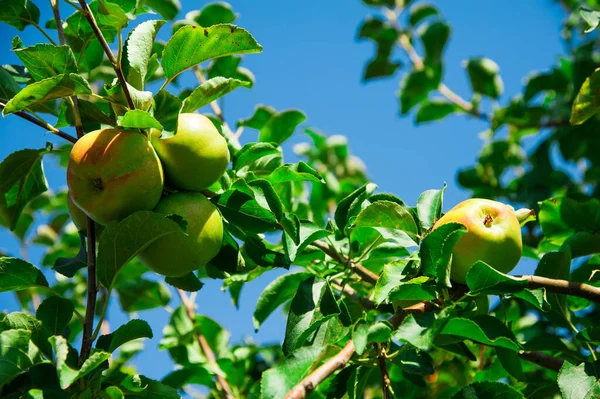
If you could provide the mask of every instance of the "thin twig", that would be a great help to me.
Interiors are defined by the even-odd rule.
[[[322,241],[318,240],[310,244],[315,247],[316,247],[332,258],[348,268],[354,272],[358,275],[365,281],[372,284],[376,283],[378,279],[378,276],[360,264],[354,262],[350,259],[338,253],[335,249],[331,247],[326,243]]]
[[[216,360],[215,354],[203,335],[199,331],[196,335],[198,342],[207,359],[213,368],[219,370],[220,368]],[[193,325],[195,322],[195,318],[194,303],[190,301],[185,292],[180,289],[177,289],[178,294],[189,318]],[[217,374],[217,382],[218,380],[217,388],[222,391],[227,399],[234,399],[232,391],[226,379],[223,377]]]
[[[555,293],[562,294],[584,298],[596,303],[600,303],[600,288],[590,285],[582,283],[571,281],[547,278],[546,277],[527,275],[517,277],[528,280],[527,288],[535,289],[540,288],[545,288],[547,291]]]
[[[391,386],[391,382],[388,371],[386,363],[385,353],[383,349],[378,344],[374,343],[373,346],[377,354],[377,359],[379,368],[380,368],[382,380],[382,390],[384,399],[392,399]]]
[[[135,109],[135,106],[128,88],[127,83],[122,71],[121,66],[115,57],[101,31],[89,6],[85,0],[78,0],[82,8],[82,12],[88,21],[109,60],[112,64],[125,96],[130,109]]]
[[[360,304],[364,309],[369,310],[376,309],[377,305],[372,301],[367,298],[358,295],[358,294],[352,287],[340,280],[333,280],[333,286],[342,292],[349,298],[355,302]]]
[[[82,364],[89,355],[93,342],[92,332],[96,306],[97,291],[96,276],[96,254],[95,231],[95,225],[94,221],[87,217],[87,269],[88,273],[87,288],[87,298],[85,320],[83,328],[83,332],[80,356],[80,364]]]
[[[299,399],[304,398],[314,390],[319,384],[330,376],[336,371],[345,367],[355,352],[354,342],[350,340],[343,349],[318,368],[312,372],[286,394],[285,399]],[[421,313],[434,309],[436,306],[425,302],[420,303],[404,309],[400,309],[388,320],[392,325],[393,329],[397,329],[405,318],[410,314]]]
[[[560,371],[561,368],[564,362],[564,360],[546,354],[542,352],[531,351],[529,352],[523,352],[519,353],[519,357],[525,360],[536,364],[547,369],[552,370],[556,372]]]
[[[41,121],[30,115],[24,112],[19,111],[12,113],[18,116],[45,129],[58,136],[74,144],[77,140],[76,138],[62,131],[55,128],[55,127],[44,121]],[[0,109],[4,109],[6,104],[0,102]]]

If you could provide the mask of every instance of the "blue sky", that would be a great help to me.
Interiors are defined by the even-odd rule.
[[[468,197],[468,193],[460,189],[456,182],[456,170],[473,164],[482,144],[477,134],[487,128],[484,123],[455,115],[439,123],[415,126],[412,117],[400,117],[397,97],[400,76],[365,84],[361,80],[364,64],[374,53],[373,43],[356,41],[357,28],[365,16],[376,11],[361,4],[359,0],[308,0],[297,2],[274,0],[230,1],[239,17],[236,24],[249,30],[263,47],[263,54],[246,56],[242,64],[254,73],[257,82],[252,90],[240,89],[226,97],[223,109],[229,122],[252,115],[256,104],[266,104],[278,109],[299,108],[309,117],[304,127],[313,127],[325,133],[347,135],[352,151],[366,163],[369,177],[384,191],[396,194],[413,205],[422,191],[448,184],[445,200],[445,209]],[[501,105],[522,90],[523,78],[532,72],[548,69],[563,51],[559,36],[560,22],[564,15],[557,4],[551,0],[457,1],[434,1],[453,29],[445,58],[445,84],[468,100],[471,91],[461,61],[472,57],[487,56],[498,63],[505,87]],[[248,285],[242,290],[240,310],[233,308],[228,293],[220,291],[221,282],[210,282],[197,294],[198,312],[213,318],[230,330],[233,342],[239,342],[247,337],[258,342],[281,341],[285,328],[285,319],[282,311],[275,313],[265,322],[258,333],[253,332],[252,313],[258,296],[267,284],[282,272],[274,270]],[[46,141],[59,142],[39,128],[13,115],[0,120],[0,160],[18,149],[43,147]],[[167,323],[169,314],[159,309],[138,314],[154,326],[155,339],[146,341],[147,351],[135,360],[138,370],[150,377],[160,378],[173,368],[167,353],[157,351],[161,326]],[[27,46],[43,41],[41,34],[31,27],[22,32],[0,23],[0,63],[19,63],[10,49],[10,39],[18,34]],[[64,174],[51,162],[44,162],[50,186],[56,190],[66,186]],[[18,242],[3,230],[0,234],[0,248],[18,254]],[[291,162],[296,160],[291,151],[292,144],[307,140],[300,129],[284,148],[286,159]],[[13,294],[0,294],[0,310],[18,310]],[[126,320],[115,305],[110,307],[109,320],[114,329]],[[181,0],[183,8],[180,18],[187,12],[202,6],[205,2]],[[49,1],[36,0],[42,12],[42,22],[50,18]],[[533,273],[534,263],[523,261],[515,273]],[[258,133],[247,128],[242,137],[242,142],[255,141]],[[41,255],[41,248],[31,247],[31,262],[36,263]],[[164,28],[158,38],[166,41],[170,30],[170,26]],[[68,16],[72,9],[63,3],[62,14]],[[193,85],[192,76],[184,75],[184,84]],[[535,145],[535,138],[530,138],[526,146]],[[176,306],[175,294],[171,305]]]

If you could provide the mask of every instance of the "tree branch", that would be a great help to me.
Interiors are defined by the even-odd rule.
[[[221,370],[216,360],[215,354],[203,335],[197,332],[196,337],[201,348],[209,362],[214,369]],[[195,326],[195,317],[194,304],[181,289],[177,289],[178,294],[189,318],[193,325]],[[217,374],[217,388],[222,391],[227,399],[235,399],[231,389],[226,379],[223,377]]]
[[[319,384],[330,376],[336,371],[345,367],[355,352],[354,342],[350,340],[343,349],[311,373],[306,377],[286,394],[285,399],[299,399],[304,398],[314,390]],[[437,307],[433,304],[425,302],[420,303],[403,309],[399,309],[388,321],[391,323],[394,330],[398,328],[402,322],[409,314],[422,313],[432,310]]]
[[[88,278],[87,283],[87,299],[85,319],[83,329],[82,342],[79,361],[81,365],[89,355],[94,339],[92,335],[94,329],[93,325],[95,314],[97,294],[96,273],[96,254],[95,231],[95,224],[93,220],[88,217],[87,220],[87,262]]]
[[[62,131],[57,129],[53,126],[46,122],[39,120],[28,114],[20,111],[12,113],[18,116],[45,129],[58,136],[74,144],[77,140],[76,138]],[[5,108],[5,104],[0,101],[0,110]]]
[[[527,288],[537,289],[538,288],[544,288],[550,292],[569,295],[587,299],[596,303],[600,303],[600,288],[590,285],[582,283],[564,280],[553,279],[539,276],[524,275],[517,277],[528,280]]]
[[[110,49],[110,48],[104,37],[86,0],[78,0],[82,8],[82,12],[88,21],[109,60],[112,64],[125,96],[130,109],[135,109],[135,106],[128,88],[127,83],[122,71],[121,66]]]
[[[372,284],[376,283],[378,279],[378,276],[360,264],[354,262],[350,259],[342,255],[338,254],[336,250],[331,247],[326,243],[322,241],[318,240],[310,244],[315,247],[316,247],[332,258],[348,268],[354,272],[358,275],[365,281]]]
[[[523,352],[519,353],[519,357],[525,360],[536,364],[547,369],[559,372],[564,362],[564,360],[546,354],[542,352],[533,351],[529,352]]]
[[[379,368],[380,368],[382,380],[382,390],[384,399],[392,399],[392,392],[390,391],[391,383],[386,363],[386,359],[384,355],[384,351],[378,344],[374,343],[373,346],[377,354],[377,359]]]

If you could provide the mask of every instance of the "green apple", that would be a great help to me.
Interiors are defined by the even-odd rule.
[[[199,114],[191,113],[183,113],[179,115],[177,133],[171,137],[161,138],[161,132],[155,129],[151,130],[152,143],[163,165],[167,183],[181,190],[194,191],[200,191],[206,189],[217,181],[227,169],[230,160],[230,156],[226,141],[220,134],[209,118]]]
[[[84,232],[87,230],[87,215],[72,201],[70,193],[68,193],[67,198],[67,206],[69,214],[74,224],[79,231]],[[95,228],[96,237],[98,238],[103,230],[104,226],[96,223]]]
[[[73,202],[87,215],[99,224],[120,220],[137,211],[152,210],[160,200],[164,184],[162,166],[146,135],[139,132],[120,129],[104,129],[91,132],[79,139],[72,149],[67,170],[67,181]]]
[[[172,277],[180,277],[205,266],[220,250],[223,238],[223,224],[221,216],[215,206],[202,193],[186,192],[178,192],[162,199],[154,211],[166,215],[179,215],[187,222],[187,235],[183,232],[173,233],[165,236],[152,243],[139,254],[140,261],[159,274]]]
[[[469,199],[458,204],[435,223],[434,230],[440,226],[449,223],[461,223],[467,228],[467,232],[460,237],[455,246],[452,253],[451,280],[462,284],[466,283],[466,274],[476,261],[483,261],[495,269],[503,273],[507,273],[514,269],[521,257],[522,251],[522,241],[520,224],[513,208],[500,202],[484,199]]]

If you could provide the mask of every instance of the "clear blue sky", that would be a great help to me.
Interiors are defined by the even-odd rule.
[[[442,122],[415,127],[412,117],[400,118],[397,97],[399,77],[363,84],[361,80],[364,62],[373,55],[373,43],[355,41],[357,28],[366,15],[375,11],[362,5],[359,0],[310,0],[294,2],[276,0],[230,1],[240,16],[236,24],[249,30],[264,48],[263,54],[247,56],[242,63],[257,76],[253,90],[240,89],[226,97],[224,111],[228,121],[250,116],[257,104],[268,104],[278,109],[299,108],[309,116],[306,124],[329,134],[348,135],[351,150],[366,163],[371,180],[378,184],[381,191],[394,193],[413,205],[422,191],[448,183],[445,210],[469,195],[458,187],[455,178],[457,169],[472,165],[481,146],[478,134],[486,128],[485,124],[462,117],[451,117]],[[463,1],[434,1],[453,28],[445,59],[445,84],[467,99],[471,91],[461,62],[469,57],[486,56],[499,63],[506,93],[501,99],[502,104],[521,90],[523,78],[531,72],[548,69],[563,51],[558,36],[562,12],[552,0]],[[252,313],[258,296],[267,284],[281,272],[275,270],[247,285],[242,292],[240,310],[233,308],[228,294],[220,290],[220,282],[208,282],[197,296],[198,310],[230,329],[234,343],[247,337],[258,342],[280,341],[284,336],[285,322],[283,312],[277,312],[268,319],[256,335],[252,329]],[[41,129],[14,116],[9,116],[0,121],[0,159],[21,148],[41,148],[47,140],[58,142]],[[166,310],[142,311],[138,316],[149,321],[154,328],[155,339],[146,341],[147,351],[134,361],[140,372],[157,379],[173,369],[167,353],[157,351],[162,326],[169,320]],[[31,27],[22,32],[0,23],[0,59],[2,63],[18,63],[18,59],[10,50],[10,39],[18,33],[27,46],[43,41],[41,34]],[[44,162],[50,186],[56,190],[66,186],[65,175],[50,162]],[[18,243],[7,232],[0,232],[0,248],[17,255]],[[11,293],[0,294],[0,310],[17,311],[17,305]],[[109,321],[114,328],[126,320],[116,306],[110,306]],[[294,161],[291,151],[292,144],[308,139],[299,131],[285,147],[287,161]],[[42,12],[42,24],[51,17],[48,0],[36,0]],[[206,2],[181,0],[183,9],[179,17]],[[531,273],[535,264],[525,261],[517,268],[516,273]],[[242,137],[244,142],[256,140],[257,133],[247,128]],[[31,247],[32,262],[39,262],[40,248]],[[171,29],[165,26],[159,38],[166,40]],[[63,17],[71,12],[70,7],[62,3]],[[193,83],[189,75],[184,82]]]

